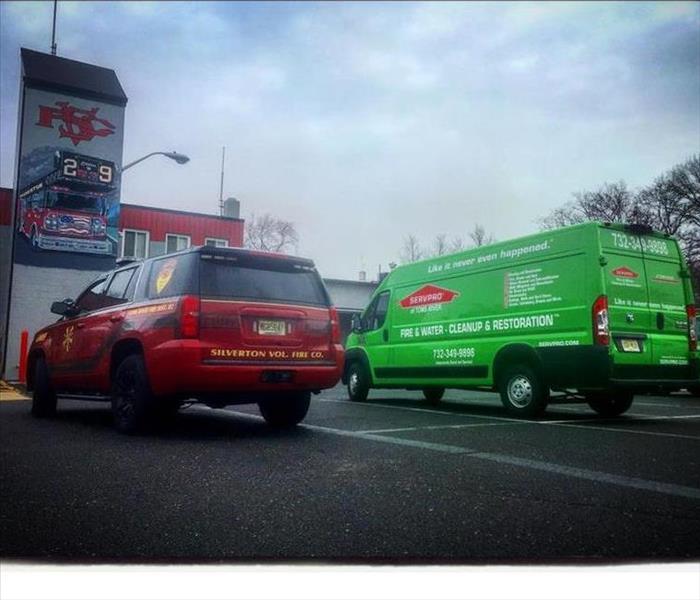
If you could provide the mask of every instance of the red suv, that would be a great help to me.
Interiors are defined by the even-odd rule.
[[[111,400],[116,427],[123,432],[136,432],[158,415],[176,412],[184,402],[199,401],[216,408],[232,404],[257,403],[266,422],[277,427],[294,426],[307,415],[311,393],[334,386],[340,378],[344,358],[337,313],[311,260],[246,250],[205,246],[121,266],[97,279],[75,300],[55,301],[50,309],[63,318],[36,333],[29,352],[28,388],[33,391],[32,413],[39,417],[55,414],[57,397],[102,400]]]

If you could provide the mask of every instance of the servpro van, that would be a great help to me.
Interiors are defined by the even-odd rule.
[[[365,400],[370,388],[422,389],[427,400],[439,402],[446,388],[499,390],[504,406],[514,414],[529,416],[541,413],[550,401],[550,390],[564,391],[563,398],[585,400],[597,412],[608,417],[621,414],[631,406],[634,394],[666,388],[673,389],[699,384],[696,319],[689,273],[676,240],[641,226],[588,223],[396,267],[382,282],[361,317],[355,319],[347,344],[343,379],[352,400]]]

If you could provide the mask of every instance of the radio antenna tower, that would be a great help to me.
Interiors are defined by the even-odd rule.
[[[220,185],[220,193],[219,202],[220,216],[223,216],[224,212],[223,188],[224,184],[224,172],[225,150],[225,145],[222,148],[221,170]]]
[[[54,0],[53,19],[52,33],[51,54],[55,56],[56,55],[57,47],[55,39],[56,35],[56,28],[57,6],[57,1],[59,0]]]

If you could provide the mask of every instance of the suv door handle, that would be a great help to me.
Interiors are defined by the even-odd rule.
[[[80,322],[75,325],[76,329],[83,329],[85,327],[85,323],[81,322]]]
[[[113,323],[116,323],[123,320],[124,318],[124,316],[120,314],[118,315],[112,315],[109,320]]]
[[[388,342],[388,332],[385,328],[382,332],[382,337],[384,342]]]

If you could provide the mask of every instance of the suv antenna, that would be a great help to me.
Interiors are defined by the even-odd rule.
[[[224,212],[223,190],[224,182],[224,172],[225,150],[225,146],[223,146],[222,149],[221,170],[220,187],[219,207],[220,211],[220,216],[223,216]]]
[[[57,1],[59,0],[54,0],[53,19],[52,34],[51,53],[54,57],[56,55],[57,47],[55,39],[56,35],[56,28],[57,6]]]

